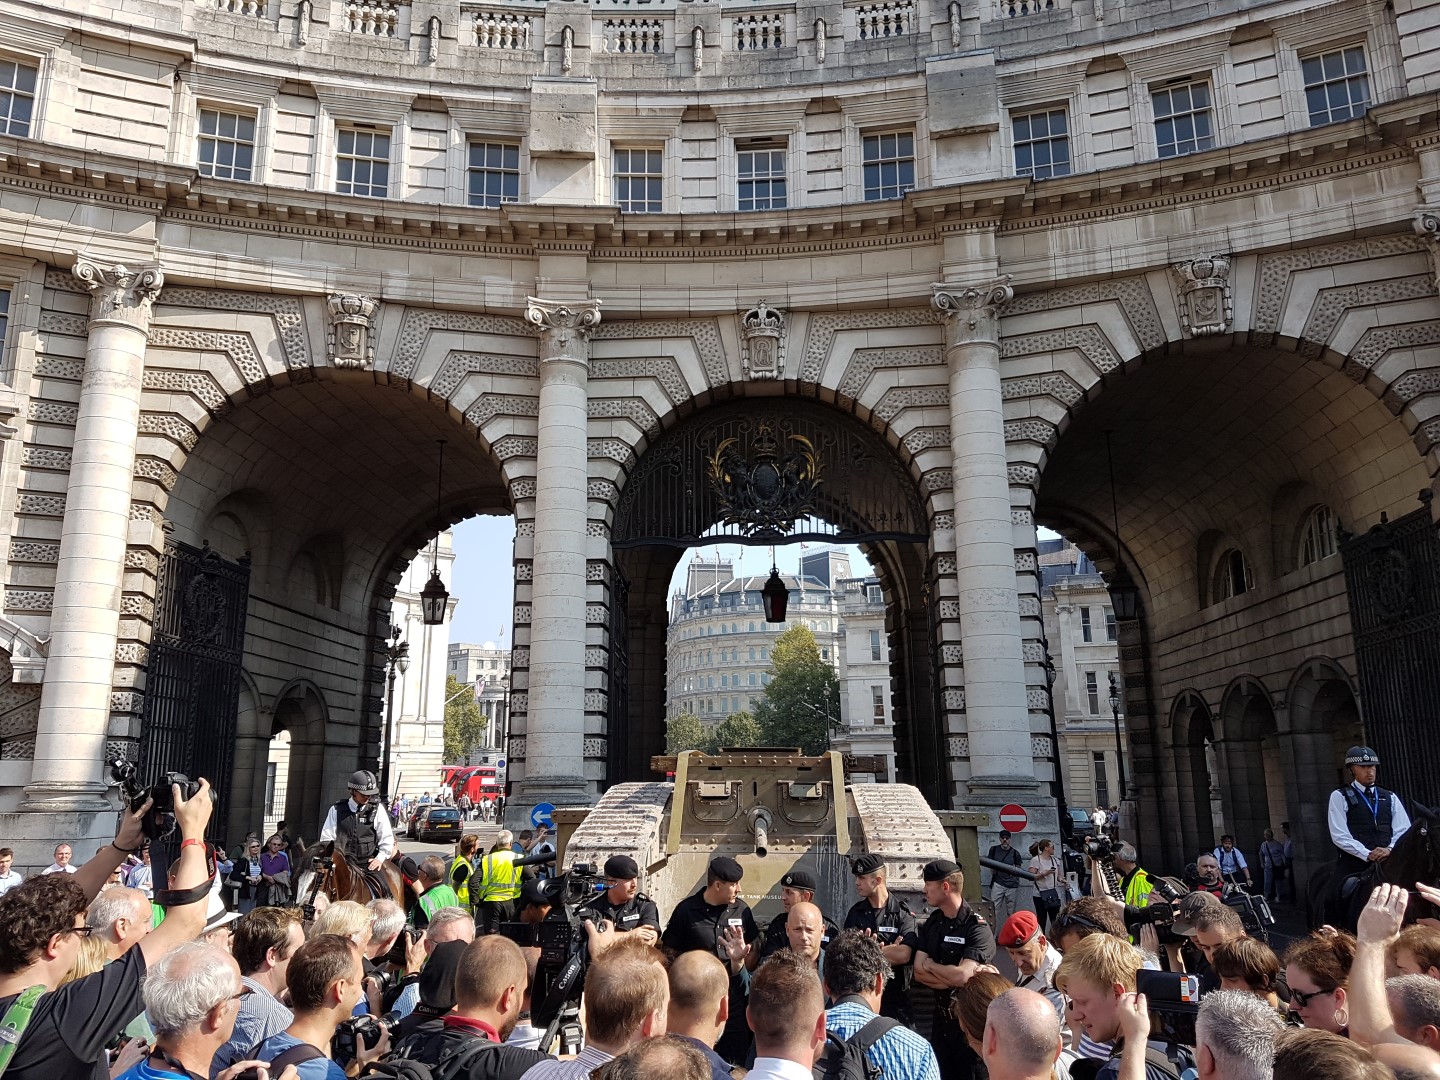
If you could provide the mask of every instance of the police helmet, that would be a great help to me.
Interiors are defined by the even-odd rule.
[[[1369,766],[1380,765],[1380,760],[1377,753],[1371,748],[1367,746],[1354,746],[1347,751],[1345,762],[1347,766],[1354,765]]]
[[[357,793],[369,796],[373,796],[379,794],[378,782],[374,774],[364,770],[360,770],[352,774],[348,783],[349,789]]]

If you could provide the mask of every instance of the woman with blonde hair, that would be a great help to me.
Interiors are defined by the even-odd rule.
[[[309,935],[312,939],[321,935],[337,935],[349,939],[363,951],[367,948],[370,940],[373,916],[367,907],[354,901],[337,901],[330,904],[316,919]]]

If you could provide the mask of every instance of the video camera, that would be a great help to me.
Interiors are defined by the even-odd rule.
[[[192,780],[182,773],[166,772],[148,789],[138,778],[138,766],[133,762],[115,757],[109,764],[112,777],[119,787],[123,801],[132,812],[137,811],[149,800],[154,800],[143,821],[143,831],[152,842],[167,835],[175,828],[173,786],[178,785],[183,799],[189,800],[199,792],[199,782]]]

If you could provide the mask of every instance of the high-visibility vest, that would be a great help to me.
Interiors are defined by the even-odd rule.
[[[440,908],[458,906],[458,899],[454,890],[447,884],[441,884],[425,891],[419,898],[418,903],[428,922]]]
[[[461,906],[469,907],[469,888],[470,880],[474,873],[474,869],[469,860],[464,855],[456,855],[449,868],[449,877],[447,881],[455,891]],[[463,865],[471,868],[471,873],[462,884],[456,885],[454,876],[457,869]]]
[[[516,856],[513,852],[501,850],[491,852],[481,859],[478,870],[479,884],[470,892],[477,902],[492,901],[511,901],[520,896],[522,868],[515,865]]]

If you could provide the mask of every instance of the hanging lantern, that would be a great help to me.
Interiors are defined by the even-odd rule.
[[[785,621],[788,603],[788,590],[783,583],[776,567],[772,567],[772,572],[761,593],[762,603],[765,621],[771,623],[780,623]]]
[[[1117,622],[1129,622],[1138,619],[1139,589],[1133,582],[1123,565],[1116,568],[1108,585],[1108,590],[1115,616]]]
[[[436,626],[444,624],[449,595],[436,568],[420,594],[423,625]]]

